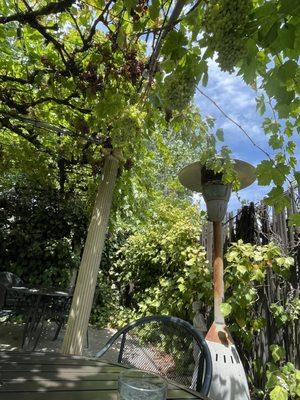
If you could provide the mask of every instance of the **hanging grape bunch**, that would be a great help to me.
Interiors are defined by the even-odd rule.
[[[194,95],[196,87],[196,80],[185,72],[180,72],[182,73],[175,72],[165,78],[162,93],[162,100],[165,108],[170,110],[174,110],[181,111],[190,103]]]
[[[124,75],[130,79],[134,85],[137,84],[138,81],[142,74],[144,67],[144,63],[140,60],[138,60],[137,55],[137,51],[135,50],[130,50],[125,54],[125,58],[126,62],[123,67],[122,70],[123,75]]]
[[[235,65],[245,54],[245,41],[246,25],[249,20],[249,15],[253,7],[252,0],[212,0],[207,5],[204,17],[204,30],[205,28],[204,38],[208,47],[218,53],[217,61],[222,70],[232,72]]]

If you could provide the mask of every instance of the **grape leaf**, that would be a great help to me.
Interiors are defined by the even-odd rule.
[[[264,96],[262,95],[258,97],[256,99],[256,108],[258,112],[259,112],[261,116],[262,115],[265,113],[266,109],[265,105]]]
[[[290,199],[288,195],[286,195],[282,187],[280,186],[278,187],[274,187],[268,194],[268,196],[264,201],[266,204],[274,207],[276,213],[280,212],[284,207],[286,207],[290,206]]]
[[[273,163],[269,160],[263,160],[256,168],[257,175],[258,179],[258,184],[261,185],[265,186],[270,184],[272,179],[271,174],[272,173],[270,173],[273,167]]]
[[[296,227],[300,226],[300,213],[295,213],[297,214],[293,214],[289,216],[289,226],[298,226]]]
[[[159,16],[160,4],[159,0],[153,0],[151,6],[149,8],[149,13],[150,17],[154,22]]]
[[[296,62],[292,60],[289,60],[283,64],[278,70],[278,75],[280,79],[282,82],[286,82],[289,79],[293,78],[298,68],[298,66]]]
[[[187,40],[184,34],[180,31],[176,31],[172,30],[168,35],[162,48],[162,54],[167,55],[165,56],[170,55],[181,47],[187,44]]]
[[[294,174],[294,176],[298,185],[300,186],[300,172],[298,171],[297,170]]]
[[[220,129],[217,129],[216,133],[216,137],[217,137],[219,141],[223,142],[224,140],[224,132],[222,128],[218,128]]]
[[[276,362],[282,360],[285,356],[285,351],[281,346],[277,345],[271,345],[270,348],[273,360]]]

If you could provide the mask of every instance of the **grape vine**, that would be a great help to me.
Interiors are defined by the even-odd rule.
[[[235,65],[245,54],[245,40],[246,25],[249,20],[249,14],[252,8],[252,0],[238,0],[234,1],[230,0],[211,0],[207,6],[204,17],[204,40],[209,49],[217,52],[218,56],[217,60],[222,70],[232,72]]]
[[[192,99],[194,95],[196,87],[196,80],[187,73],[176,73],[176,72],[166,77],[163,88],[162,97],[163,103],[166,109],[173,110],[181,111],[188,106]]]

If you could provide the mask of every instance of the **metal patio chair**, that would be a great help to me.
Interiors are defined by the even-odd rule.
[[[0,283],[8,287],[17,286],[22,286],[23,284],[23,282],[21,278],[20,278],[16,275],[10,272],[6,271],[2,271],[1,273],[0,271]]]
[[[24,310],[24,296],[21,294],[15,293],[9,290],[12,286],[19,287],[24,284],[22,280],[16,275],[10,272],[6,271],[2,271],[0,274],[0,316],[9,318],[14,315],[23,314]]]
[[[129,324],[114,334],[104,347],[95,356],[100,358],[104,356],[111,361],[116,361],[129,367],[133,367],[155,373],[202,393],[207,396],[210,387],[212,376],[212,362],[210,353],[207,345],[202,335],[191,325],[187,322],[176,317],[162,316],[151,316],[142,318]]]

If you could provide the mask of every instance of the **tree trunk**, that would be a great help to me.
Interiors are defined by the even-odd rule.
[[[62,348],[62,354],[82,354],[83,345],[88,327],[89,319],[92,307],[93,299],[97,281],[97,277],[106,235],[109,216],[112,202],[113,192],[117,175],[119,163],[119,158],[111,154],[106,156],[103,173],[96,198],[92,216],[88,231],[80,266],[67,326]]]

